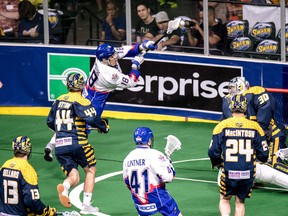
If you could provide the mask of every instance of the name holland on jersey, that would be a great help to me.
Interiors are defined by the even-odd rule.
[[[127,167],[136,166],[145,166],[145,159],[137,159],[135,160],[131,160],[127,161]]]
[[[241,137],[247,137],[251,138],[255,137],[255,131],[251,130],[237,130],[225,129],[225,136],[229,136],[236,137],[234,136]]]

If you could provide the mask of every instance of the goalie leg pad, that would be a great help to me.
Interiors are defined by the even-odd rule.
[[[277,169],[276,169],[264,164],[257,163],[256,166],[256,178],[255,176],[256,181],[259,181],[269,183],[288,189],[288,173],[286,174],[285,174]]]

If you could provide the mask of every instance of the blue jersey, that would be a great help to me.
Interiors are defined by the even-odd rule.
[[[40,199],[40,195],[38,187],[38,177],[36,172],[32,166],[30,165],[28,161],[22,158],[17,158],[15,157],[5,162],[1,168],[0,175],[0,180],[1,184],[0,191],[0,212],[11,215],[27,216],[30,212],[38,215],[42,215],[43,211],[46,207]]]
[[[219,165],[223,159],[225,173],[228,178],[235,180],[249,179],[253,178],[255,174],[256,162],[256,158],[263,162],[267,161],[268,155],[268,148],[264,132],[257,122],[249,120],[243,116],[244,117],[233,117],[222,121],[214,128],[213,133],[211,144],[209,149],[208,154],[211,160],[213,166]]]
[[[102,120],[100,116],[97,115],[95,108],[91,105],[91,101],[83,97],[79,93],[75,92],[70,92],[60,96],[53,104],[47,119],[47,124],[50,128],[56,132],[56,137],[55,154],[62,154],[71,152],[83,145],[88,145],[88,139],[86,131],[86,122],[93,127],[99,128],[101,131],[105,131],[106,127]]]

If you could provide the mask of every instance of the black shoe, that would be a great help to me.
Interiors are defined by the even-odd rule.
[[[46,147],[44,151],[45,155],[44,153],[44,159],[49,162],[52,162],[53,158],[51,149],[47,147]]]

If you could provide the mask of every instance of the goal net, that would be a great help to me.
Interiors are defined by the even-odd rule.
[[[266,88],[266,90],[272,94],[276,100],[276,105],[275,120],[282,124],[284,124],[286,128],[287,131],[288,129],[288,89],[267,88]]]

